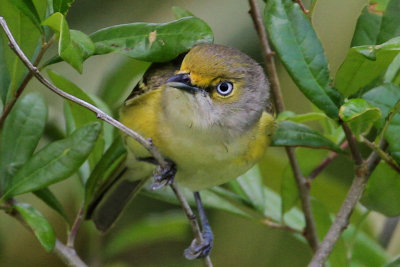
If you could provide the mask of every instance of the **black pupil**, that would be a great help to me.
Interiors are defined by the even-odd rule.
[[[219,87],[221,92],[227,92],[229,89],[229,85],[226,83],[221,83]]]

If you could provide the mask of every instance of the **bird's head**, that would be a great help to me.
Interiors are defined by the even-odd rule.
[[[231,135],[239,134],[254,125],[258,120],[268,104],[269,92],[268,82],[260,65],[254,60],[237,49],[221,45],[211,44],[200,44],[191,49],[184,58],[179,71],[167,80],[167,86],[164,92],[164,107],[167,115],[177,120],[194,127],[206,129],[214,127],[222,127],[228,130]]]

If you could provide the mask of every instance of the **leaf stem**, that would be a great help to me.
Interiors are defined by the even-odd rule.
[[[74,222],[69,233],[67,242],[67,246],[71,248],[74,248],[75,239],[81,225],[85,217],[84,216],[84,205],[82,205],[79,210],[76,217]]]
[[[331,152],[315,169],[311,172],[307,178],[309,180],[313,180],[324,170],[328,167],[330,163],[334,161],[339,155],[337,152]],[[339,147],[342,149],[346,149],[348,146],[348,142],[346,141]]]
[[[274,58],[275,53],[271,50],[264,24],[255,0],[249,0],[250,10],[249,12],[253,20],[254,25],[259,37],[262,47],[262,51],[266,67],[266,71],[271,83],[272,95],[276,111],[280,114],[284,109],[284,104],[282,96]],[[285,147],[291,167],[295,176],[296,183],[298,188],[301,201],[302,209],[304,213],[306,223],[304,235],[314,252],[317,248],[319,243],[316,231],[315,222],[312,214],[310,197],[309,192],[310,190],[308,181],[302,174],[293,148]]]
[[[306,9],[301,0],[294,0],[300,7],[303,12],[307,15],[310,14],[310,11]]]
[[[395,162],[391,156],[384,151],[378,146],[375,143],[371,142],[365,138],[362,138],[362,142],[366,144],[368,146],[380,156],[389,166],[395,170],[400,173],[400,166]]]

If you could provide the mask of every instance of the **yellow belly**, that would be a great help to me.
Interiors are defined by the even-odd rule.
[[[121,122],[145,137],[150,138],[165,157],[175,162],[178,170],[175,179],[180,185],[195,191],[219,185],[237,177],[247,171],[260,159],[269,143],[273,128],[273,117],[269,114],[264,112],[259,122],[251,129],[243,135],[227,143],[222,141],[224,134],[223,129],[200,130],[189,127],[176,127],[173,121],[167,121],[162,115],[161,104],[161,90],[155,90],[140,96],[122,110],[120,118]],[[128,149],[135,157],[141,158],[151,156],[143,147],[131,138],[125,138]],[[132,164],[143,164],[137,162]]]

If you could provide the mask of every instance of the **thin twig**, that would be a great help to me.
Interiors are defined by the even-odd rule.
[[[98,118],[114,126],[131,137],[148,150],[148,151],[154,158],[162,168],[166,168],[170,165],[162,156],[158,149],[153,144],[151,139],[147,139],[105,113],[101,110],[94,106],[78,98],[63,91],[51,83],[41,75],[37,67],[32,64],[17,44],[4,18],[0,16],[0,23],[9,41],[9,46],[17,55],[34,76],[44,85],[57,94],[94,112]],[[186,199],[181,194],[177,196],[183,206],[190,207]],[[200,228],[194,230],[196,236],[201,236]],[[207,264],[211,263],[210,258],[206,256],[205,263]],[[171,185],[173,189],[175,188],[174,192],[179,192],[175,186]],[[186,215],[189,217],[192,215],[188,214]],[[185,212],[188,210],[184,207]],[[211,264],[206,266],[212,266]]]
[[[324,170],[326,169],[333,160],[339,156],[339,153],[335,152],[331,152],[315,169],[311,172],[307,178],[309,180],[313,180]],[[346,149],[348,146],[348,142],[346,141],[339,147],[342,149]]]
[[[180,189],[173,183],[169,185],[174,192],[182,206],[187,217],[189,221],[193,232],[198,243],[203,243],[203,238],[201,232],[200,227],[196,218],[196,217],[187,201]],[[208,256],[204,258],[204,260],[205,266],[209,267],[213,267],[211,260],[209,256]]]
[[[344,122],[340,122],[344,131],[346,138],[349,144],[350,150],[354,161],[356,165],[356,166],[360,166],[363,164],[363,160],[360,152],[357,145],[357,142],[348,125]]]
[[[81,224],[85,218],[84,213],[85,210],[84,205],[82,205],[78,212],[74,222],[69,233],[67,242],[67,246],[71,248],[74,248],[75,239],[81,225]]]
[[[75,249],[65,246],[62,242],[57,239],[56,240],[55,246],[53,250],[53,251],[67,266],[80,267],[87,267],[87,266],[77,254],[75,250]],[[24,218],[16,209],[12,209],[12,206],[11,206],[9,212],[7,212],[8,214],[16,219],[27,229],[32,232],[33,232],[33,230],[28,224]],[[11,198],[12,199],[8,199],[9,205],[13,205],[17,203],[15,199]]]
[[[316,251],[312,260],[308,266],[311,267],[319,267],[323,266],[333,249],[335,244],[344,230],[349,225],[349,219],[364,190],[366,184],[370,175],[379,163],[380,158],[374,150],[370,155],[367,160],[362,162],[357,168],[355,177],[344,201],[331,227]],[[351,144],[354,140],[352,135],[347,136],[351,150],[355,148],[358,151],[353,151],[353,155],[359,154],[358,148],[356,144]],[[384,150],[388,144],[386,142],[383,138],[380,144],[380,148]]]
[[[33,72],[28,72],[24,79],[17,90],[14,92],[14,96],[10,102],[4,106],[3,111],[0,118],[0,129],[1,129],[3,125],[5,120],[11,111],[20,96],[33,76]],[[54,40],[54,35],[48,42],[43,44],[39,53],[33,65],[36,66],[40,63],[40,61],[49,47],[50,47]]]
[[[261,222],[262,224],[270,227],[273,228],[285,230],[295,233],[299,234],[303,234],[303,231],[300,230],[289,226],[288,225],[284,225],[279,223],[277,223],[268,218],[265,218],[261,220]]]
[[[297,3],[298,3],[302,11],[307,15],[311,12],[310,11],[306,9],[301,0],[293,0]]]
[[[375,143],[371,142],[365,138],[362,138],[362,142],[366,144],[367,145],[379,155],[389,166],[395,170],[400,173],[400,167],[393,159],[393,158],[384,151],[378,147]]]
[[[252,18],[262,46],[262,51],[266,67],[266,71],[271,83],[272,95],[274,101],[276,112],[281,113],[284,109],[284,104],[282,96],[274,58],[275,53],[271,50],[264,24],[255,0],[249,0],[250,10],[249,12]],[[311,210],[311,204],[309,192],[309,183],[302,174],[295,155],[294,149],[288,147],[285,149],[295,176],[296,183],[298,188],[306,223],[304,235],[306,238],[311,248],[315,251],[318,245],[318,239],[316,231],[315,224]]]

